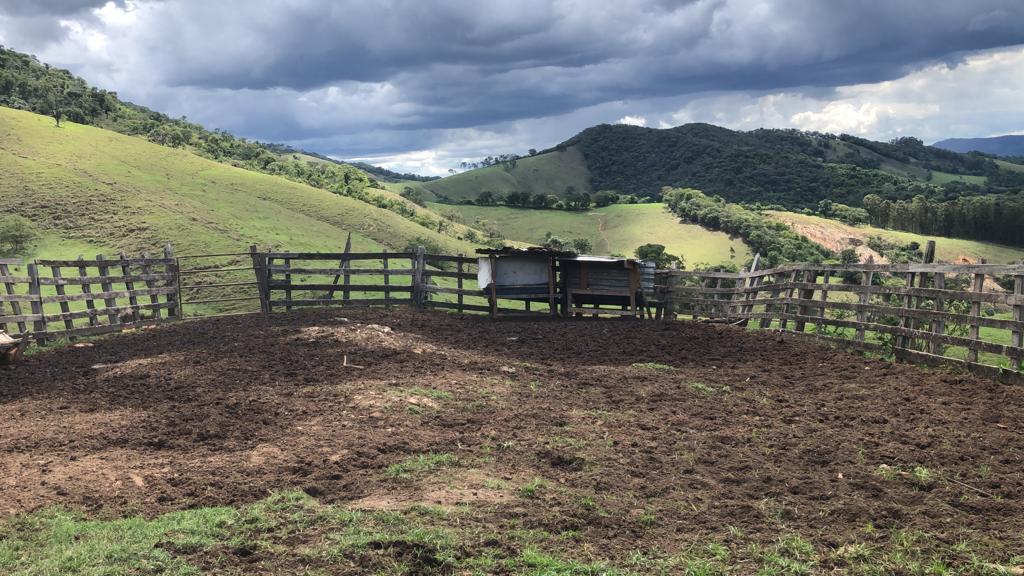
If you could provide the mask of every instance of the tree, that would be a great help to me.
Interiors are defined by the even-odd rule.
[[[579,254],[587,254],[592,252],[592,246],[591,242],[587,239],[583,238],[576,238],[571,241],[572,250]]]
[[[608,206],[617,202],[619,197],[615,193],[608,191],[599,191],[593,197],[594,204],[597,208]]]
[[[654,261],[657,268],[663,269],[673,267],[682,267],[682,258],[665,252],[665,245],[650,243],[639,246],[635,251],[635,256],[641,260],[650,260]]]
[[[37,236],[35,229],[31,221],[17,215],[8,215],[0,219],[0,256],[13,256],[25,253]]]
[[[475,204],[482,206],[489,206],[494,205],[496,201],[494,193],[490,191],[483,191],[479,193]]]

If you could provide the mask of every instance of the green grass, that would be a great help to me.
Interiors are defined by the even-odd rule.
[[[454,466],[458,464],[458,459],[455,455],[447,453],[434,453],[432,452],[412,457],[395,464],[390,465],[385,472],[386,476],[392,478],[406,479],[423,475],[444,468]]]
[[[937,171],[932,171],[931,174],[932,175],[931,182],[935,184],[945,184],[951,182],[963,182],[983,186],[987,184],[987,176],[963,175]]]
[[[1013,163],[1003,160],[995,160],[996,164],[1002,169],[1018,172],[1024,172],[1024,164]]]
[[[384,209],[279,177],[257,173],[204,159],[190,152],[151,144],[147,140],[68,122],[57,128],[49,117],[0,107],[0,203],[34,222],[47,236],[37,255],[71,257],[124,250],[134,254],[142,250],[155,251],[170,241],[178,254],[245,251],[250,244],[300,250],[341,250],[348,231],[353,231],[353,250],[370,251],[386,246],[395,250],[422,239],[449,253],[472,252],[473,245],[427,229]]]
[[[735,574],[789,575],[814,573],[995,575],[1009,573],[998,566],[1015,566],[1024,560],[1021,556],[986,559],[971,540],[950,541],[913,530],[883,530],[867,525],[859,538],[820,545],[793,531],[781,529],[778,538],[763,542],[750,541],[739,530],[723,531],[723,539],[682,540],[676,550],[636,549],[615,563],[604,556],[601,541],[589,541],[584,533],[551,533],[544,530],[491,525],[471,508],[445,508],[416,504],[394,511],[366,511],[322,503],[301,492],[282,492],[245,506],[201,508],[170,513],[150,518],[91,519],[57,507],[0,521],[0,573],[12,576],[103,576],[129,574],[188,576],[209,573],[330,574],[345,566],[353,573],[392,574],[517,574],[546,576],[672,574],[702,575]],[[659,519],[646,511],[637,522],[646,531],[662,530]],[[537,480],[523,505],[546,505],[544,500],[533,500],[547,484]]]
[[[927,240],[936,240],[936,260],[946,262],[955,262],[963,258],[976,262],[985,257],[990,264],[1004,264],[1016,262],[1024,259],[1024,248],[1020,248],[987,242],[925,235],[879,228],[864,225],[853,227],[838,221],[815,216],[789,212],[769,212],[767,214],[781,221],[783,219],[795,223],[800,227],[810,227],[826,231],[835,238],[865,238],[876,235],[895,242],[906,243],[915,241],[924,246]]]
[[[439,196],[446,196],[454,200],[465,199],[475,199],[483,190],[504,194],[511,192],[539,193],[563,196],[570,185],[578,192],[592,192],[589,173],[582,153],[574,146],[561,152],[557,151],[519,159],[515,168],[508,169],[500,165],[469,171],[428,182],[402,182],[387,185],[391,189],[399,191],[405,186],[422,189],[428,193],[428,198],[434,199]]]
[[[435,212],[444,209],[455,210],[461,214],[464,222],[472,226],[479,220],[490,222],[507,238],[533,244],[542,244],[547,231],[564,240],[583,238],[589,240],[596,254],[617,254],[632,256],[638,246],[648,243],[663,243],[669,253],[682,256],[689,267],[699,263],[715,264],[733,262],[742,265],[751,255],[742,240],[729,238],[726,234],[708,230],[698,225],[681,223],[660,204],[615,205],[581,212],[553,210],[542,210],[464,205],[447,206],[439,204],[428,204]]]

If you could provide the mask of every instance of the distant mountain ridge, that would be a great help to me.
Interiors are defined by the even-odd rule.
[[[932,146],[956,152],[965,153],[973,151],[1002,156],[1024,156],[1024,135],[1005,135],[996,137],[980,138],[950,138],[936,142]]]
[[[869,193],[891,200],[908,200],[916,196],[943,198],[965,194],[1016,192],[1024,188],[1024,173],[982,154],[964,154],[930,146],[911,136],[887,142],[877,142],[854,136],[776,129],[761,129],[745,132],[697,122],[668,129],[606,124],[590,127],[555,147],[530,156],[475,169],[419,186],[443,202],[475,200],[482,191],[506,196],[512,193],[546,194],[564,197],[581,193],[591,194],[605,190],[640,197],[658,199],[662,187],[696,188],[733,202],[781,206],[787,209],[814,209],[822,199],[858,207]]]

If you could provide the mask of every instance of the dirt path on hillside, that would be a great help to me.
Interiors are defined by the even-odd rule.
[[[965,537],[1016,550],[1024,549],[1024,436],[1018,423],[1024,406],[1020,389],[970,377],[871,360],[776,334],[685,322],[594,321],[508,321],[396,309],[392,311],[339,309],[195,321],[104,339],[87,348],[68,348],[35,355],[0,376],[0,516],[61,504],[103,516],[255,501],[273,490],[299,488],[324,500],[364,508],[391,508],[417,503],[466,506],[486,529],[571,533],[602,557],[624,559],[637,549],[675,553],[730,534],[729,526],[753,541],[776,543],[781,533],[793,529],[825,548],[863,536],[866,525],[885,531],[910,526],[953,542]],[[458,465],[401,481],[386,476],[387,467],[430,452],[452,454]],[[519,488],[538,479],[547,487],[527,499]],[[929,471],[928,479],[916,480],[914,469]]]
[[[597,215],[598,219],[598,230],[601,236],[605,246],[603,253],[606,254],[610,254],[612,253],[610,241],[607,236],[605,232],[606,225],[606,221],[604,217],[600,215]]]

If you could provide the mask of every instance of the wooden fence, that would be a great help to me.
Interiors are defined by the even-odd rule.
[[[40,343],[57,338],[98,334],[180,318],[177,260],[168,245],[162,258],[155,258],[146,253],[135,259],[122,254],[116,259],[101,255],[89,260],[80,257],[74,260],[38,260],[25,265],[20,260],[0,259],[0,281],[4,288],[0,298],[0,329],[15,335],[32,334]]]
[[[184,319],[183,306],[190,306],[189,314],[216,315],[244,301],[249,308],[227,312],[275,312],[308,306],[410,306],[467,313],[493,312],[489,302],[477,286],[477,258],[427,254],[422,247],[410,252],[352,252],[350,243],[342,253],[268,252],[252,247],[248,252],[176,257],[168,245],[160,259],[149,255],[69,260],[40,260],[26,264],[14,259],[0,259],[0,329],[14,335],[31,334],[39,341],[109,332],[170,320]],[[775,329],[923,363],[954,361],[992,375],[1021,374],[1024,357],[1024,265],[872,264],[856,265],[795,264],[737,273],[705,271],[658,271],[653,300],[659,319],[686,317],[732,323],[752,329]],[[531,312],[529,303],[513,303],[502,311]]]
[[[851,265],[797,264],[739,273],[668,271],[658,273],[659,316],[673,318],[679,315],[723,321],[751,328],[777,329],[811,336],[848,347],[886,353],[924,363],[956,361],[990,374],[1021,370],[1024,354],[1021,337],[1024,332],[1024,266],[923,264]]]

